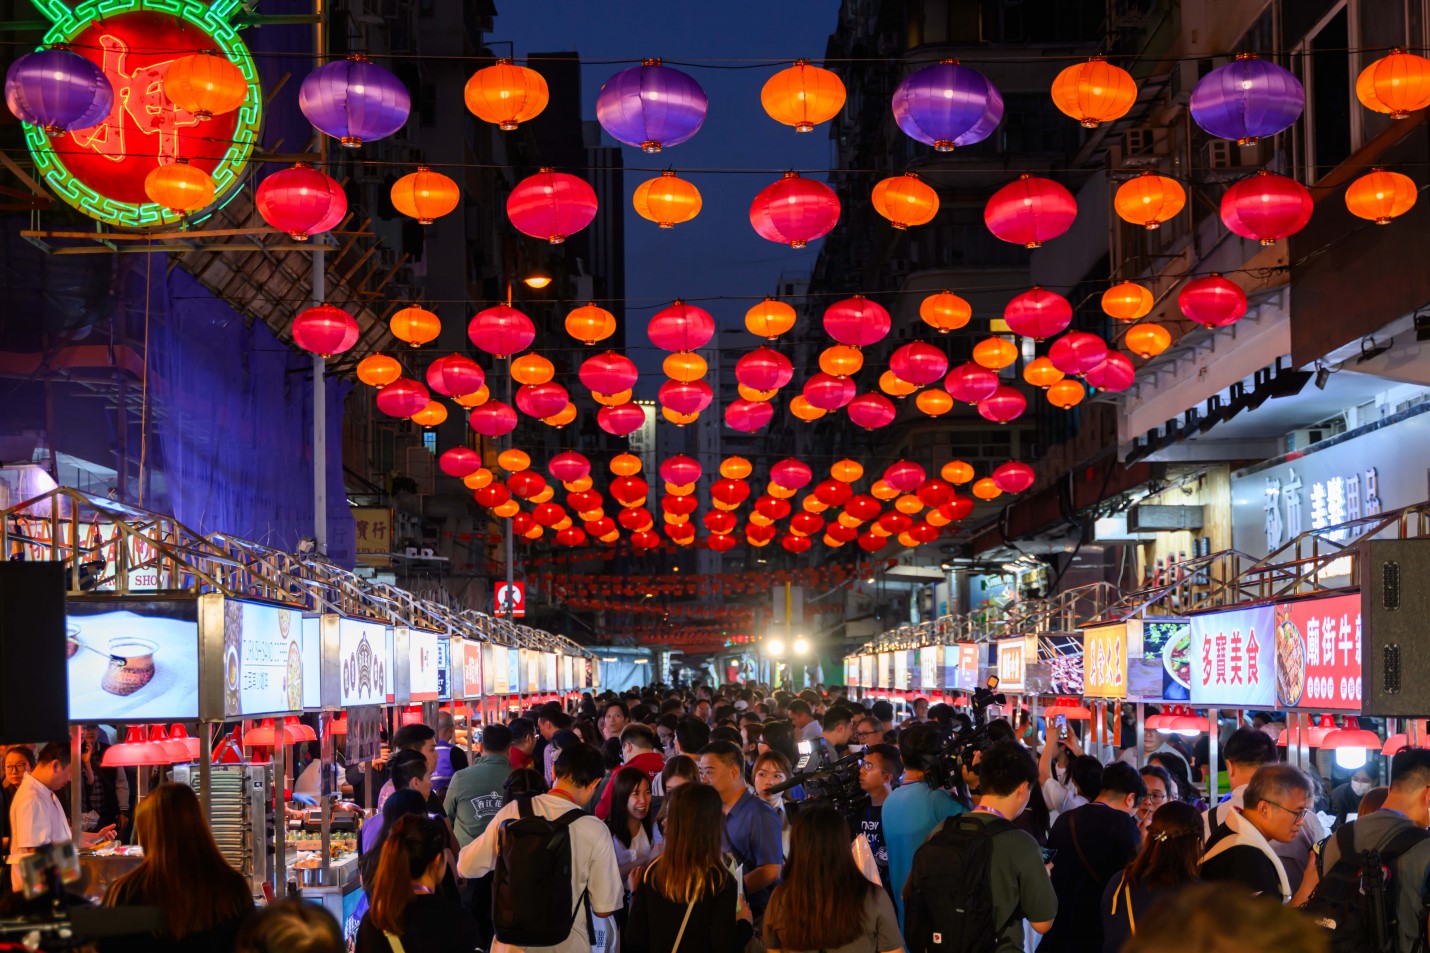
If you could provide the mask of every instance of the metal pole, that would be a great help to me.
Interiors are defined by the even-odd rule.
[[[1136,722],[1134,743],[1135,749],[1134,765],[1140,769],[1146,765],[1145,747],[1144,747],[1146,728],[1145,722],[1146,716],[1145,711],[1146,707],[1145,703],[1138,701],[1136,705]]]
[[[793,653],[792,613],[792,591],[790,581],[785,581],[784,586],[784,615],[786,635],[785,642],[786,652]],[[791,672],[791,679],[794,680],[794,671],[792,667]],[[802,679],[800,684],[793,687],[802,688]]]
[[[508,609],[508,620],[514,623],[515,615],[514,558],[513,521],[508,517],[505,521],[505,553],[507,589],[506,594]],[[507,356],[506,392],[505,397],[508,407],[513,405],[512,355]],[[507,308],[512,308],[512,281],[508,273],[506,287]],[[514,432],[509,438],[510,445],[514,447]]]
[[[1207,713],[1209,727],[1208,778],[1208,804],[1214,810],[1218,802],[1219,790],[1218,780],[1219,750],[1219,710],[1215,708],[1208,708]]]
[[[326,555],[328,546],[327,503],[325,357],[315,354],[313,358],[313,485],[315,550],[320,555]],[[317,307],[322,305],[326,296],[325,267],[325,249],[319,240],[314,240],[311,264],[312,306]],[[314,0],[315,16],[315,68],[322,66],[325,52],[323,25],[323,0]],[[326,136],[318,135],[319,169],[323,167],[326,156]],[[281,889],[276,895],[281,898]]]
[[[70,785],[70,815],[81,829],[83,777],[81,766],[83,728],[78,725],[71,725],[71,749],[72,781]],[[132,802],[130,806],[130,816],[133,817],[138,805],[138,794],[137,789],[132,795]],[[75,835],[73,839],[77,846],[83,839]],[[140,767],[140,771],[147,771],[147,768]],[[99,770],[97,765],[95,771]]]
[[[270,880],[275,901],[283,899],[285,895],[286,881],[285,837],[286,833],[286,800],[284,796],[286,773],[286,747],[285,728],[286,718],[279,717],[275,719],[273,746],[271,751],[273,782],[273,861]]]

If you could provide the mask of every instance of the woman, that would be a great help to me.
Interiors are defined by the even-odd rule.
[[[543,777],[548,788],[555,784],[554,763],[561,751],[583,743],[578,735],[569,729],[562,729],[554,732],[550,742],[546,747],[544,753]]]
[[[607,825],[612,835],[614,847],[622,879],[627,882],[633,871],[649,862],[661,840],[661,835],[654,825],[654,817],[651,811],[651,786],[645,772],[639,768],[625,767],[618,771],[614,777]]]
[[[785,721],[765,722],[757,749],[762,754],[767,751],[772,750],[782,754],[788,763],[793,764],[797,761],[797,750],[792,723]]]
[[[1198,866],[1203,852],[1204,832],[1203,817],[1189,803],[1171,800],[1154,813],[1140,852],[1121,874],[1111,879],[1103,893],[1101,910],[1104,932],[1103,953],[1117,953],[1136,932],[1136,925],[1156,903],[1169,894],[1198,881]]]
[[[653,811],[656,817],[658,826],[663,832],[665,819],[664,806],[666,800],[671,792],[682,785],[699,781],[698,766],[694,758],[686,755],[677,755],[667,760],[658,781],[658,790],[653,785]]]
[[[253,901],[248,883],[219,852],[195,792],[185,784],[167,783],[159,785],[142,801],[136,813],[135,830],[145,857],[138,867],[113,882],[104,900],[107,907],[136,906],[157,906],[161,914],[161,928],[153,935],[107,939],[100,942],[103,953],[118,951],[224,953],[234,950],[236,937],[243,920],[253,912]]]
[[[792,768],[783,755],[773,750],[769,750],[757,756],[752,774],[753,782],[756,796],[776,811],[780,818],[783,849],[785,856],[789,854],[791,818],[787,809],[783,792],[771,794],[770,789],[783,783],[791,776]]]
[[[409,789],[395,792],[387,799],[380,817],[382,827],[371,848],[363,853],[358,861],[363,889],[367,900],[371,901],[373,885],[377,869],[380,864],[385,843],[398,820],[407,816],[428,814],[426,800],[415,790]],[[439,885],[439,895],[455,903],[459,898],[455,875],[450,870]],[[454,858],[459,849],[455,837],[449,833],[449,847]],[[442,825],[446,826],[446,820],[441,820]],[[376,819],[367,821],[372,824]]]
[[[1169,791],[1172,799],[1186,801],[1204,813],[1208,809],[1200,791],[1191,780],[1187,761],[1173,750],[1168,750],[1148,756],[1147,764],[1161,767],[1170,775],[1175,790]]]
[[[449,833],[444,823],[423,815],[409,815],[399,818],[388,832],[371,888],[371,906],[359,925],[355,949],[360,953],[472,953],[479,945],[477,922],[456,903],[436,897],[436,889],[448,873],[447,848]]]
[[[9,820],[10,808],[22,779],[35,768],[35,753],[28,745],[14,745],[3,753],[3,779],[0,783],[0,862],[8,857],[10,837],[10,825]],[[7,890],[7,886],[0,886],[0,895]],[[3,881],[8,885],[10,879],[6,876]]]
[[[584,720],[574,721],[570,730],[584,743],[598,747],[601,741],[599,732],[594,721]]]
[[[1138,805],[1136,817],[1145,843],[1152,818],[1156,811],[1166,803],[1173,800],[1174,785],[1171,777],[1165,769],[1156,765],[1148,765],[1139,771],[1147,789],[1147,794]]]
[[[887,891],[865,878],[853,859],[849,827],[841,814],[828,804],[815,804],[801,811],[791,831],[791,846],[781,882],[771,896],[764,918],[764,940],[768,953],[819,951],[823,953],[890,953],[904,949],[894,906]]]
[[[548,789],[540,773],[533,768],[521,768],[511,772],[503,783],[503,805],[524,797],[532,797],[545,793]]]
[[[741,953],[753,935],[749,910],[739,903],[739,887],[721,855],[722,806],[720,797],[710,786],[687,783],[667,797],[667,827],[663,853],[644,870],[636,886],[623,938],[623,953]]]

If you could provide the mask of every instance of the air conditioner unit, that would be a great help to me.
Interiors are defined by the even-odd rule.
[[[1166,128],[1146,126],[1125,131],[1121,141],[1121,166],[1135,168],[1154,168],[1161,166],[1169,151],[1169,132]]]
[[[1285,452],[1290,453],[1304,450],[1312,445],[1328,438],[1334,434],[1329,428],[1303,428],[1288,433],[1285,438]]]

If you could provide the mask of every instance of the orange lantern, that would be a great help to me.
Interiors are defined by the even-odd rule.
[[[832,465],[830,473],[833,479],[847,484],[855,482],[862,478],[865,469],[859,463],[851,459],[845,458]]]
[[[514,473],[526,470],[531,466],[531,458],[526,452],[516,448],[511,448],[502,451],[498,456],[498,465],[509,472]]]
[[[825,416],[829,411],[812,406],[803,395],[799,394],[790,399],[789,409],[792,414],[803,421],[811,422]]]
[[[420,346],[437,338],[442,328],[437,314],[417,306],[413,306],[396,311],[388,323],[394,337],[414,347]]]
[[[545,357],[535,353],[526,353],[511,360],[510,373],[513,380],[520,384],[527,385],[538,385],[547,383],[553,379],[555,371],[553,363]]]
[[[994,336],[981,341],[974,346],[972,354],[974,362],[983,367],[996,371],[1009,366],[1016,362],[1019,353],[1017,346],[1004,337]]]
[[[464,485],[470,489],[477,490],[489,485],[493,481],[494,477],[490,470],[485,468],[481,468],[463,478]]]
[[[971,489],[972,494],[976,497],[983,500],[992,500],[997,498],[1003,492],[991,478],[985,477],[976,481]]]
[[[837,523],[840,525],[850,529],[857,529],[864,521],[848,512],[841,512],[837,517]]]
[[[565,408],[550,417],[542,418],[543,423],[555,428],[561,428],[575,420],[577,416],[577,409],[574,403],[568,402]]]
[[[793,307],[784,302],[767,297],[747,311],[745,317],[746,328],[754,335],[771,340],[775,340],[794,326],[796,319],[796,313]]]
[[[210,120],[215,116],[235,111],[243,104],[248,95],[249,85],[241,70],[227,58],[212,51],[203,52],[181,57],[170,62],[163,75],[162,86],[165,97],[176,107],[200,120]]]
[[[917,386],[901,379],[892,370],[885,370],[879,378],[879,386],[886,394],[896,397],[904,397],[917,391]]]
[[[1158,229],[1162,223],[1171,219],[1186,206],[1186,192],[1176,180],[1147,171],[1121,184],[1115,195],[1114,207],[1119,217],[1132,224],[1142,226],[1149,230]]]
[[[545,528],[538,524],[534,524],[526,531],[521,535],[525,538],[534,541],[540,539],[544,534]],[[509,501],[509,503],[514,503],[514,501]]]
[[[594,483],[593,478],[588,475],[571,481],[563,482],[563,487],[570,493],[584,492],[591,489]]]
[[[1112,121],[1122,117],[1130,110],[1137,97],[1137,88],[1133,77],[1125,70],[1097,56],[1084,63],[1074,64],[1061,71],[1052,84],[1052,97],[1057,108],[1065,114],[1077,120],[1086,128],[1096,128],[1100,123]]]
[[[1367,108],[1389,115],[1394,119],[1405,118],[1409,113],[1430,106],[1430,60],[1394,47],[1388,55],[1372,63],[1363,70],[1356,83],[1356,96]]]
[[[742,480],[749,476],[752,471],[752,467],[749,461],[742,457],[732,456],[724,459],[720,464],[719,471],[724,479],[735,480]]]
[[[615,332],[617,326],[615,317],[611,312],[598,306],[593,301],[571,311],[565,319],[565,330],[571,337],[588,345],[592,345],[608,338]]]
[[[953,398],[944,390],[937,388],[929,388],[919,393],[915,402],[919,410],[932,417],[937,417],[949,412],[954,406]]]
[[[171,164],[158,166],[149,172],[144,181],[144,189],[148,198],[153,202],[172,212],[185,213],[206,207],[214,201],[215,185],[209,173],[190,164],[188,160],[182,157],[174,160]]]
[[[899,496],[900,491],[888,485],[885,481],[881,479],[875,482],[870,489],[869,494],[882,501],[887,501]]]
[[[1135,321],[1149,314],[1156,302],[1150,289],[1130,281],[1124,281],[1107,289],[1101,297],[1101,306],[1105,313],[1118,321]]]
[[[895,502],[895,509],[900,513],[911,516],[917,514],[925,508],[924,502],[918,497],[912,494],[906,494],[899,497]]]
[[[765,391],[757,390],[737,383],[737,390],[741,398],[749,401],[762,403],[770,400],[779,393],[778,388]]]
[[[892,535],[890,531],[884,528],[882,524],[875,522],[869,526],[869,532],[873,535],[878,537],[885,538]]]
[[[831,548],[838,548],[844,545],[843,541],[837,539],[827,533],[823,537],[823,542]]]
[[[974,476],[974,468],[963,460],[955,460],[946,464],[941,468],[940,475],[946,481],[955,485],[962,485],[971,481]]]
[[[549,501],[555,496],[555,491],[553,487],[548,484],[538,493],[529,498],[529,502],[534,505],[538,505]]]
[[[1055,367],[1049,359],[1045,356],[1036,358],[1025,367],[1023,373],[1024,380],[1031,385],[1045,389],[1062,380],[1065,376],[1064,372]]]
[[[694,351],[682,351],[673,353],[666,357],[663,362],[663,370],[668,378],[684,383],[689,383],[704,377],[708,369],[708,365],[704,358]]]
[[[930,510],[925,516],[925,521],[931,525],[937,527],[942,527],[951,523],[951,519],[943,514],[938,507]]]
[[[1132,352],[1145,359],[1151,358],[1164,352],[1171,345],[1171,334],[1167,329],[1159,325],[1148,323],[1140,323],[1129,328],[1123,341]]]
[[[665,170],[660,176],[641,183],[633,193],[633,207],[641,217],[657,223],[659,227],[667,229],[696,218],[702,207],[702,199],[699,191],[693,184],[678,177],[673,170]]]
[[[1358,217],[1383,225],[1410,210],[1419,195],[1414,180],[1400,173],[1374,170],[1356,179],[1348,186],[1345,199],[1349,211]]]
[[[479,70],[470,77],[464,89],[464,99],[468,109],[480,119],[497,125],[503,131],[514,131],[521,122],[528,121],[541,113],[549,102],[549,91],[545,79],[533,69],[514,65],[510,58],[501,58],[495,65]]]
[[[520,504],[514,499],[509,499],[492,510],[493,514],[499,517],[509,519],[520,511]]]
[[[919,312],[921,318],[925,323],[943,333],[963,328],[970,322],[972,314],[971,305],[963,298],[945,290],[926,297],[920,304]]]
[[[631,401],[633,396],[633,390],[629,389],[615,394],[605,395],[594,392],[592,392],[593,399],[599,404],[606,406],[619,406],[627,403]]]
[[[611,459],[609,466],[611,472],[620,477],[628,477],[640,472],[642,468],[642,462],[639,457],[633,454],[623,452]]]
[[[430,224],[437,218],[452,212],[460,202],[460,191],[455,181],[443,174],[435,172],[428,167],[419,165],[416,171],[400,178],[393,184],[390,194],[394,208],[401,214],[417,220],[422,225]]]
[[[748,517],[749,522],[754,525],[761,526],[768,526],[773,524],[773,520],[756,511],[752,511]]]
[[[375,387],[383,387],[395,381],[402,376],[402,367],[396,359],[384,354],[373,354],[360,361],[356,368],[357,377],[362,383]]]
[[[844,85],[838,76],[829,70],[811,65],[808,60],[798,59],[792,66],[780,71],[766,81],[761,91],[761,102],[767,114],[780,123],[791,126],[799,133],[811,132],[816,125],[834,117],[844,105],[846,94]]]
[[[873,188],[872,201],[876,212],[890,221],[895,229],[904,230],[910,227],[926,224],[934,219],[939,208],[938,193],[912,172],[907,172],[903,175],[883,179]]]
[[[700,412],[696,411],[688,414],[684,414],[674,411],[667,407],[662,407],[662,416],[669,422],[678,426],[684,426],[693,423],[699,419]]]
[[[434,427],[444,422],[449,415],[445,405],[432,399],[424,408],[411,416],[412,421],[425,428]]]
[[[766,493],[771,496],[777,499],[789,499],[796,495],[797,490],[787,488],[770,481],[766,488]]]
[[[471,394],[465,395],[460,395],[453,398],[454,402],[464,408],[474,408],[480,406],[485,403],[490,399],[490,391],[488,385],[484,384],[479,389]]]
[[[811,494],[803,499],[801,506],[804,511],[817,514],[825,512],[830,507]]]
[[[847,377],[858,372],[862,368],[864,361],[863,355],[859,349],[848,345],[837,344],[824,350],[819,357],[819,366],[821,371],[834,377]]]
[[[1085,398],[1085,388],[1076,379],[1066,378],[1055,383],[1047,389],[1047,396],[1050,403],[1062,409],[1068,409],[1080,403]]]

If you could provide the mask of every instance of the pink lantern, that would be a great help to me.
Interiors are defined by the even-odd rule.
[[[988,228],[997,238],[1032,249],[1065,233],[1076,219],[1077,207],[1075,199],[1066,188],[1049,179],[1024,174],[999,190],[988,200],[984,216]]]
[[[773,408],[769,402],[757,402],[740,398],[728,404],[725,409],[725,421],[733,429],[744,432],[753,432],[760,429],[769,423],[773,415]]]
[[[648,335],[651,343],[662,350],[673,351],[683,351],[694,350],[707,344],[713,336],[715,328],[714,318],[708,311],[685,303],[678,299],[669,306],[658,311],[651,319],[648,325]]]
[[[569,483],[587,476],[590,472],[591,466],[589,460],[582,454],[568,450],[558,454],[549,461],[547,467],[549,473],[554,477],[564,483]]]
[[[550,381],[542,384],[532,385],[523,385],[516,391],[515,400],[517,408],[523,413],[533,418],[542,419],[553,416],[565,409],[570,400],[569,394],[564,386],[558,383]]]
[[[813,472],[809,465],[795,458],[785,458],[775,463],[771,468],[771,481],[787,490],[800,490],[812,480]]]
[[[901,380],[920,387],[934,382],[943,377],[948,371],[948,359],[941,349],[925,341],[913,341],[896,349],[890,357],[890,367]]]
[[[1091,333],[1073,331],[1066,334],[1053,343],[1048,356],[1054,367],[1068,375],[1082,375],[1099,364],[1109,355],[1105,341],[1100,337]]]
[[[442,453],[439,458],[439,467],[444,474],[460,479],[476,472],[482,465],[481,456],[473,449],[466,447],[455,447]]]
[[[405,378],[401,378],[377,390],[376,403],[379,410],[390,417],[407,418],[424,409],[431,399],[428,389],[419,382]]]
[[[883,480],[890,487],[902,493],[908,493],[913,491],[927,478],[924,468],[915,463],[905,460],[900,460],[889,466],[884,472]]]
[[[820,372],[813,375],[803,385],[802,393],[806,401],[815,408],[826,411],[836,410],[849,404],[854,398],[857,391],[854,381],[849,378],[840,378]]]
[[[1011,386],[999,385],[993,394],[976,404],[980,415],[987,419],[996,423],[1007,423],[1021,416],[1027,405],[1026,399],[1021,392]]]
[[[507,199],[507,213],[514,226],[524,234],[556,244],[563,243],[566,237],[586,227],[594,219],[598,204],[595,191],[587,182],[573,175],[555,172],[548,167],[520,182]]]
[[[618,394],[631,389],[637,381],[639,374],[636,365],[628,358],[613,351],[607,351],[586,359],[579,368],[578,376],[582,383],[594,393],[606,396]]]
[[[823,322],[827,333],[839,343],[855,347],[861,347],[873,344],[883,339],[889,332],[892,323],[889,313],[881,306],[859,294],[851,298],[839,301],[829,306],[824,313]]]
[[[954,399],[970,404],[976,404],[993,395],[999,386],[999,378],[996,372],[975,363],[968,362],[951,370],[945,379],[945,389]]]
[[[301,162],[290,168],[277,171],[267,177],[258,187],[255,194],[255,205],[266,223],[287,233],[296,240],[305,241],[313,234],[330,230],[346,216],[348,206],[345,193],[337,181],[306,163]]]
[[[639,429],[646,421],[646,411],[642,406],[632,401],[621,405],[601,407],[597,414],[597,422],[601,429],[615,436],[627,436]]]
[[[1005,308],[1004,319],[1010,330],[1019,335],[1042,340],[1060,333],[1070,325],[1074,310],[1065,297],[1037,286],[1035,287],[1014,297]]]
[[[1086,372],[1084,376],[1088,384],[1099,389],[1115,393],[1125,391],[1133,385],[1135,378],[1135,368],[1130,358],[1119,352],[1109,351],[1105,359],[1100,363]]]
[[[851,421],[867,430],[882,428],[893,421],[897,413],[895,406],[887,397],[880,393],[871,391],[855,397],[847,406],[847,412]]]
[[[784,177],[761,190],[755,198],[750,209],[750,221],[756,232],[768,240],[798,248],[825,235],[837,224],[841,210],[839,199],[833,190],[823,183],[802,178],[796,172],[786,172]]]
[[[427,384],[432,391],[450,397],[470,395],[480,390],[485,383],[485,375],[481,367],[472,359],[460,354],[450,354],[437,359],[428,368],[426,375]]]
[[[292,330],[293,341],[302,349],[326,358],[349,350],[359,338],[359,327],[352,315],[342,309],[329,305],[321,305],[304,310],[294,320]]]
[[[485,437],[494,438],[506,435],[515,429],[518,420],[516,410],[509,405],[493,399],[473,409],[469,415],[469,423],[473,430]]]
[[[668,380],[659,387],[658,399],[662,406],[676,413],[684,415],[701,412],[709,406],[713,399],[713,390],[710,384],[702,380],[687,382]]]
[[[760,391],[768,391],[781,388],[791,381],[793,374],[793,366],[789,359],[783,354],[768,347],[762,346],[740,357],[735,366],[735,375],[738,382],[748,388]]]
[[[477,313],[468,325],[468,337],[477,348],[498,358],[505,357],[522,351],[531,345],[535,337],[535,327],[530,318],[523,313],[502,303]]]
[[[1208,328],[1218,328],[1232,324],[1245,315],[1248,307],[1247,296],[1240,286],[1219,274],[1214,274],[1187,282],[1177,297],[1180,310],[1189,319]]]
[[[668,458],[659,465],[659,473],[663,481],[672,485],[681,486],[694,483],[700,479],[703,471],[699,462],[688,456],[681,454]]]
[[[1020,493],[1031,487],[1035,481],[1035,473],[1033,467],[1023,462],[1010,461],[994,469],[991,476],[997,486],[1006,493]]]

